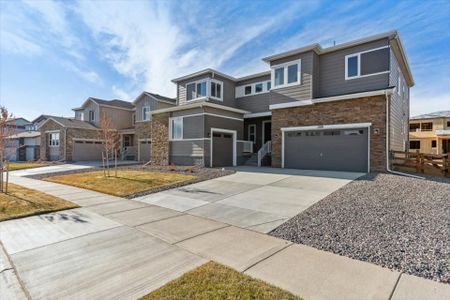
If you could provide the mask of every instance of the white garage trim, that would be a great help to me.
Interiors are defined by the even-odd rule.
[[[216,128],[211,128],[211,132],[210,135],[211,139],[210,146],[210,167],[212,167],[213,163],[213,132],[229,133],[233,135],[233,166],[237,166],[237,132],[236,130],[232,130]]]
[[[298,131],[320,130],[341,129],[349,129],[364,128],[368,128],[368,172],[370,172],[370,128],[373,123],[350,123],[348,124],[343,124],[321,125],[304,126],[292,127],[285,127],[281,128],[282,136],[281,162],[281,167],[284,168],[285,166],[285,132]]]

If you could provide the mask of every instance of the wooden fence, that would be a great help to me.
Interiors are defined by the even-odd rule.
[[[425,173],[433,175],[438,175],[449,176],[449,154],[438,155],[421,153],[418,151],[414,152],[410,151],[391,151],[391,155],[393,166],[399,168],[414,169],[418,173]]]

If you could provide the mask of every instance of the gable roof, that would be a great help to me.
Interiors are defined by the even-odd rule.
[[[410,118],[411,120],[422,119],[442,118],[450,118],[450,110],[446,111],[439,111],[426,114],[425,114],[414,116]]]
[[[316,43],[299,48],[277,54],[273,55],[263,58],[266,63],[276,60],[305,52],[312,51],[319,55],[336,51],[352,47],[381,39],[386,38],[390,39],[392,43],[392,49],[396,56],[404,72],[406,80],[409,86],[414,86],[414,81],[405,52],[400,39],[399,33],[396,30],[387,32],[352,41],[348,42],[325,48],[322,48],[320,44]]]
[[[82,106],[77,108],[71,109],[75,111],[79,110],[84,109],[88,102],[92,101],[100,106],[112,107],[122,109],[129,110],[133,110],[135,105],[131,102],[117,99],[110,100],[106,100],[92,97],[89,97],[82,105]]]
[[[142,96],[146,95],[152,98],[157,101],[165,102],[166,103],[175,105],[176,103],[176,98],[171,98],[157,94],[144,91],[133,101],[134,106],[140,100]]]
[[[237,81],[237,79],[231,76],[216,70],[209,68],[193,73],[180,77],[173,79],[172,82],[175,83],[198,76],[207,74],[211,73],[212,74],[216,74],[223,77],[228,79],[232,81]]]
[[[86,121],[78,120],[73,118],[59,117],[50,116],[50,117],[46,119],[43,123],[39,125],[39,128],[43,126],[45,124],[50,120],[52,120],[60,125],[65,128],[73,128],[84,129],[97,130],[98,128],[90,123]]]
[[[6,121],[6,123],[11,123],[13,122],[17,124],[17,121],[22,121],[21,123],[24,125],[29,125],[32,123],[26,119],[22,117],[18,117],[16,118],[11,118]]]

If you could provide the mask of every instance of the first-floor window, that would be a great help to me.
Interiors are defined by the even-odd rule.
[[[432,148],[436,148],[437,146],[437,141],[436,140],[432,140],[431,142],[431,146]]]
[[[49,146],[52,147],[58,147],[59,145],[59,137],[60,139],[59,133],[50,133],[49,136]]]
[[[142,120],[146,121],[151,120],[150,107],[146,107],[148,106],[142,108]]]
[[[176,140],[182,139],[183,137],[183,118],[179,117],[177,118],[175,118],[171,119],[171,139]]]
[[[255,124],[251,124],[250,126],[249,124],[248,131],[248,140],[254,142],[252,143],[256,143],[256,126]]]
[[[410,141],[410,149],[416,149],[414,150],[420,149],[420,141]]]

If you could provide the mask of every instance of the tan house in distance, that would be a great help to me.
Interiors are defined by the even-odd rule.
[[[421,115],[410,118],[409,132],[410,150],[418,150],[422,153],[441,154],[450,153],[450,111],[441,111],[432,113]]]

